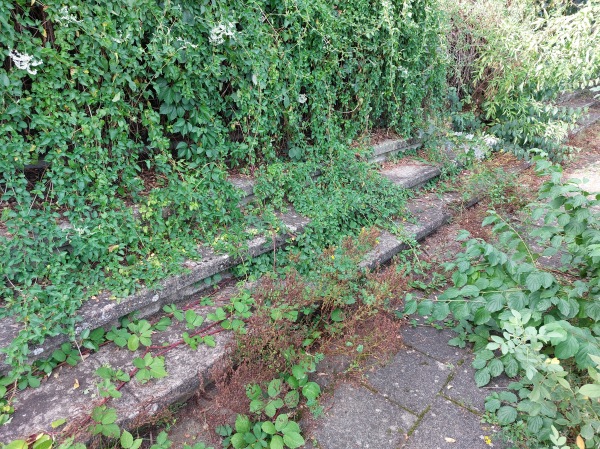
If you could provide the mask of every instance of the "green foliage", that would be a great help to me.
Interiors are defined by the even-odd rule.
[[[600,82],[600,56],[591,50],[600,46],[600,38],[594,26],[600,16],[600,5],[593,0],[574,7],[571,1],[555,1],[555,7],[541,11],[538,3],[525,0],[514,1],[509,4],[495,0],[475,1],[446,1],[443,6],[449,19],[448,36],[448,50],[450,59],[449,80],[461,98],[473,98],[481,119],[489,128],[490,132],[504,140],[506,148],[515,151],[518,155],[527,156],[530,149],[541,150],[555,160],[563,158],[570,149],[561,144],[582,111],[552,105],[559,93],[594,86]]]
[[[258,1],[230,3],[143,0],[138,2],[1,0],[0,4],[4,63],[0,71],[0,136],[5,144],[0,169],[3,232],[0,236],[0,295],[6,300],[0,316],[14,315],[25,327],[7,353],[8,362],[18,368],[26,361],[27,347],[59,333],[72,333],[81,303],[106,288],[118,298],[180,270],[184,258],[198,258],[198,243],[209,244],[228,226],[240,234],[245,222],[237,206],[239,193],[227,180],[227,166],[273,162],[279,158],[329,160],[332,146],[345,143],[371,127],[389,127],[408,135],[440,102],[444,80],[438,10],[434,0],[390,1],[376,7],[366,0],[338,4]]]
[[[451,313],[459,323],[456,329],[459,336],[450,342],[461,346],[467,341],[473,342],[476,357],[473,362],[477,386],[484,386],[493,378],[503,374],[520,379],[509,386],[510,391],[492,394],[486,401],[486,410],[494,415],[498,425],[525,425],[529,438],[525,447],[547,447],[550,442],[557,447],[564,447],[568,439],[578,437],[586,447],[597,447],[600,442],[600,409],[597,399],[600,395],[600,254],[600,217],[596,209],[600,203],[600,195],[591,195],[580,187],[578,181],[563,181],[561,169],[541,159],[537,169],[551,178],[540,187],[539,202],[530,206],[532,221],[542,220],[525,237],[507,221],[492,211],[482,224],[492,226],[499,243],[495,245],[476,239],[466,240],[465,249],[446,268],[452,271],[452,285],[435,301],[407,304],[407,308],[443,320]],[[562,265],[560,270],[541,263],[540,256],[560,257]]]

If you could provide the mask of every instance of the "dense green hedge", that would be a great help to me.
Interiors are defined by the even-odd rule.
[[[151,282],[176,270],[183,257],[192,257],[197,243],[210,243],[224,227],[245,227],[237,206],[238,194],[226,180],[228,167],[267,164],[281,159],[332,161],[342,145],[375,127],[392,128],[407,136],[442,102],[445,75],[438,12],[434,0],[341,1],[333,5],[326,0],[178,1],[0,0],[0,143],[0,186],[2,211],[0,229],[0,296],[5,300],[0,316],[17,315],[27,326],[9,352],[9,361],[19,365],[29,343],[72,328],[74,312],[86,298],[106,286],[118,295],[129,294],[141,282]],[[140,215],[133,215],[130,205],[137,204]],[[54,250],[69,243],[69,252]],[[60,225],[65,220],[71,223],[70,229]]]

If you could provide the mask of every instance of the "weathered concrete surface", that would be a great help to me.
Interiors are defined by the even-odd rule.
[[[255,183],[254,179],[249,177],[239,176],[230,176],[228,179],[229,182],[237,188],[243,191],[243,195],[239,203],[242,206],[254,201],[254,187]]]
[[[369,375],[368,381],[379,393],[405,408],[418,415],[425,411],[431,401],[448,381],[453,371],[451,366],[424,355],[414,350],[407,350],[397,354],[390,364]]]
[[[119,318],[137,310],[140,317],[149,316],[159,311],[165,304],[176,303],[205,290],[208,286],[203,280],[219,273],[223,273],[243,260],[263,254],[283,246],[289,236],[303,231],[309,220],[292,211],[278,215],[286,227],[286,231],[274,237],[258,236],[249,241],[247,250],[242,252],[242,257],[228,254],[217,254],[210,248],[201,248],[201,261],[187,261],[184,265],[189,273],[170,277],[162,281],[156,289],[142,289],[135,294],[117,301],[107,293],[84,303],[78,313],[80,320],[76,328],[77,335],[86,329],[111,326],[117,323]],[[60,344],[68,340],[67,335],[61,335],[46,340],[43,345],[32,348],[30,361],[49,356]],[[6,347],[18,333],[22,327],[9,318],[0,320],[0,348]],[[5,356],[0,353],[0,374],[7,372],[10,367],[4,363]]]
[[[442,201],[433,199],[424,201],[420,200],[414,200],[409,203],[408,208],[417,222],[415,223],[398,223],[399,229],[403,229],[402,233],[407,239],[395,236],[386,231],[382,232],[378,240],[378,244],[365,257],[359,265],[361,268],[372,269],[388,261],[395,255],[401,251],[409,248],[409,244],[405,240],[421,240],[435,231],[445,224],[451,216],[451,214]]]
[[[378,144],[373,146],[373,155],[370,159],[371,162],[382,162],[399,153],[419,148],[422,146],[422,142],[417,139],[401,140],[388,139]]]
[[[481,417],[439,396],[431,404],[428,412],[409,438],[408,442],[403,448],[408,449],[422,449],[426,448],[437,449],[488,449],[491,447],[485,442],[484,437],[493,438],[494,432],[489,426],[480,423]],[[494,442],[494,448],[503,447],[499,442]]]
[[[381,175],[393,182],[395,184],[405,188],[416,188],[424,185],[441,174],[440,168],[434,166],[422,164],[404,164],[401,165],[382,170],[380,171]]]
[[[74,367],[65,366],[58,369],[49,377],[45,379],[39,388],[26,390],[17,393],[14,403],[16,410],[10,423],[0,427],[0,441],[5,443],[18,438],[24,438],[41,431],[52,431],[50,425],[52,421],[62,418],[68,419],[67,429],[71,431],[82,431],[81,423],[99,401],[96,385],[101,379],[94,373],[99,366],[106,365],[128,372],[133,368],[132,360],[143,355],[143,347],[134,353],[126,349],[118,348],[112,343],[102,347],[100,351],[87,357],[83,362]],[[184,401],[207,382],[210,368],[223,356],[226,344],[232,337],[230,333],[224,331],[215,335],[216,347],[212,348],[202,345],[195,351],[184,345],[179,345],[165,354],[165,365],[168,376],[162,379],[152,380],[144,385],[134,379],[122,389],[123,397],[109,401],[109,406],[117,409],[118,425],[126,428],[131,427],[165,407],[179,401]],[[158,345],[170,344],[179,340],[183,332],[190,332],[183,323],[175,322],[170,328],[153,336],[153,344]],[[233,286],[224,289],[214,299],[218,303],[236,293],[237,289]],[[197,307],[197,313],[205,315],[215,307]]]
[[[363,387],[358,387],[348,384],[343,384],[336,389],[333,399],[322,405],[328,410],[320,423],[319,427],[313,436],[318,442],[319,448],[325,449],[346,449],[353,448],[386,449],[398,447],[406,441],[408,430],[417,422],[417,416],[391,402],[380,395],[374,393]]]
[[[484,398],[492,391],[502,388],[505,381],[493,383],[486,388],[477,388],[473,379],[473,370],[470,365],[473,356],[470,350],[449,347],[447,341],[456,335],[450,330],[438,330],[426,324],[418,317],[410,317],[420,324],[415,327],[406,326],[401,329],[401,334],[407,347],[398,353],[386,366],[375,369],[369,373],[362,387],[351,385],[344,381],[335,384],[334,395],[325,405],[326,415],[309,426],[306,449],[373,448],[435,449],[440,448],[463,449],[490,448],[484,437],[492,439],[495,448],[507,447],[495,435],[496,429],[481,423]],[[317,372],[324,377],[335,377],[339,367],[337,363],[325,364],[325,360],[319,364]]]

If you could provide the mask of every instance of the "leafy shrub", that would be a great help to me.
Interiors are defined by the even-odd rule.
[[[524,156],[530,148],[540,149],[554,159],[561,159],[568,150],[561,143],[581,112],[551,105],[560,92],[593,86],[600,82],[600,56],[591,49],[600,48],[600,38],[595,25],[600,17],[600,7],[597,2],[586,2],[578,7],[573,7],[570,2],[554,2],[555,6],[544,9],[544,5],[526,0],[515,1],[510,3],[494,0],[475,2],[463,0],[445,2],[444,7],[449,17],[448,48],[450,62],[449,82],[463,98],[471,96],[478,106],[481,117],[495,134],[502,139],[518,154]]]
[[[486,408],[500,425],[525,425],[528,440],[513,442],[521,447],[565,447],[566,443],[588,448],[600,445],[600,375],[600,217],[596,209],[600,203],[600,195],[591,195],[573,181],[563,181],[561,169],[545,161],[539,161],[538,170],[552,177],[540,188],[540,202],[531,206],[531,218],[544,221],[533,228],[528,237],[522,235],[511,224],[492,211],[483,225],[492,225],[499,242],[495,245],[478,239],[466,240],[464,252],[457,255],[456,261],[448,264],[454,286],[446,290],[437,302],[423,301],[418,308],[420,312],[441,321],[451,313],[459,323],[456,329],[459,335],[450,343],[463,346],[467,340],[473,343],[476,357],[473,362],[477,386],[485,386],[492,378],[505,374],[519,379],[508,386],[511,391],[491,395],[486,402]],[[560,269],[541,262],[540,256],[561,258]],[[418,309],[413,299],[406,305],[409,311]]]
[[[237,206],[239,194],[227,181],[227,167],[277,161],[279,157],[297,160],[329,160],[332,148],[375,126],[392,128],[409,135],[441,102],[444,81],[438,9],[434,0],[386,1],[375,6],[367,0],[337,3],[258,0],[246,2],[174,1],[59,1],[0,0],[2,42],[0,76],[0,137],[4,145],[0,169],[2,217],[0,240],[0,294],[6,301],[0,316],[14,315],[26,325],[8,352],[8,362],[18,367],[24,363],[29,344],[41,342],[50,335],[73,331],[76,311],[84,300],[106,288],[121,297],[176,271],[184,258],[197,257],[197,244],[210,242],[226,227],[243,230],[245,220]]]

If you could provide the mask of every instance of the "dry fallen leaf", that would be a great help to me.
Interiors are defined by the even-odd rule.
[[[75,379],[75,380],[74,384],[73,389],[76,389],[80,387],[80,385],[78,379]]]
[[[452,438],[446,437],[445,436],[445,441],[449,443],[453,443],[457,441],[456,440]]]

